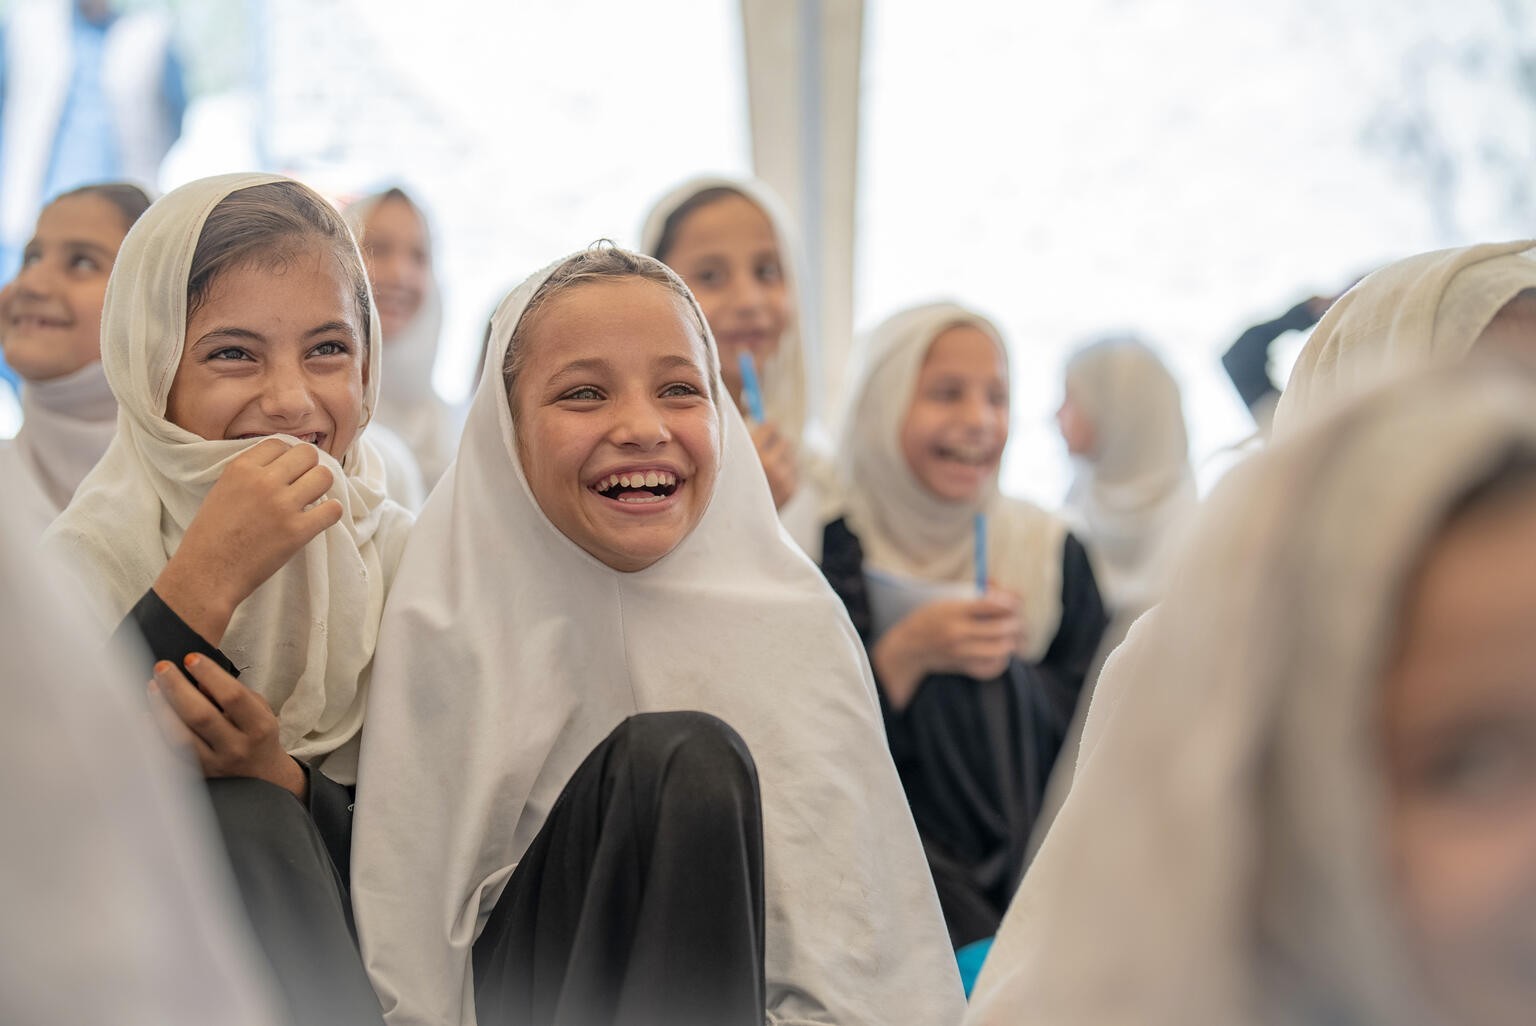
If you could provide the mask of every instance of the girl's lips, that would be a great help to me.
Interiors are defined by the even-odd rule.
[[[669,510],[680,501],[680,496],[687,483],[679,480],[670,493],[663,495],[640,489],[616,488],[606,493],[588,489],[592,496],[606,508],[621,514],[636,516],[650,515]]]

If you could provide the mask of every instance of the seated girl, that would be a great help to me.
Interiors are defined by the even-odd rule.
[[[1026,877],[981,976],[967,1022],[1169,1026],[1197,1023],[1512,1026],[1529,1021],[1536,1002],[1536,633],[1536,385],[1517,369],[1466,367],[1396,386],[1278,444],[1227,475],[1197,520],[1201,546],[1190,549],[1154,618],[1137,623],[1144,644],[1112,664],[1136,675],[1103,739],[1081,762],[1074,790]]]
[[[996,482],[1009,424],[1009,376],[1006,350],[993,324],[958,305],[936,304],[913,308],[888,319],[870,337],[849,410],[843,457],[846,462],[845,515],[826,526],[822,569],[843,601],[870,654],[890,742],[956,948],[992,936],[1023,870],[1029,835],[1107,620],[1086,553],[1060,520],[1028,503],[1001,495]],[[976,522],[985,523],[985,566],[977,568]]]
[[[1129,622],[1156,602],[1164,586],[1169,558],[1197,502],[1178,384],[1155,352],[1134,337],[1118,337],[1099,340],[1076,351],[1066,365],[1063,400],[1056,417],[1076,470],[1066,501],[1068,516],[1081,527],[1103,597],[1122,636]]]
[[[392,1025],[521,1022],[947,1024],[961,1016],[961,990],[913,828],[880,732],[877,708],[859,643],[833,595],[783,536],[745,427],[724,390],[712,336],[685,285],[657,260],[599,247],[538,272],[503,301],[458,458],[423,509],[385,614],[359,779],[353,893],[364,956]]]
[[[374,424],[388,430],[407,447],[428,491],[434,485],[454,455],[458,436],[457,420],[451,408],[434,392],[433,377],[442,323],[442,300],[435,272],[431,233],[424,213],[403,189],[392,188],[349,204],[344,213],[361,247],[374,294],[382,333],[385,385]]]
[[[774,502],[790,535],[814,559],[818,556],[832,476],[828,461],[808,436],[810,432],[799,288],[795,273],[792,225],[778,198],[761,182],[723,178],[698,178],[685,183],[658,202],[648,216],[642,232],[642,250],[670,266],[694,293],[719,346],[721,371],[727,392],[749,422],[750,437],[768,479]],[[741,369],[743,356],[750,357],[759,380],[761,421],[752,410]]]
[[[379,384],[377,328],[359,253],[337,211],[301,184],[268,175],[229,175],[190,183],[157,202],[125,238],[103,309],[103,364],[121,411],[119,432],[45,540],[76,567],[107,628],[121,621],[139,628],[157,660],[152,691],[168,731],[194,755],[202,769],[249,912],[297,1019],[318,1022],[378,1021],[378,1011],[350,936],[344,888],[350,830],[350,792],[379,617],[409,524],[409,515],[385,498],[380,463],[360,434],[370,417]]]
[[[16,277],[0,291],[0,350],[21,379],[23,423],[14,439],[0,442],[0,489],[13,511],[23,511],[11,521],[26,532],[26,543],[32,543],[69,502],[79,484],[108,447],[117,426],[117,407],[100,362],[101,311],[108,280],[124,236],[151,201],[136,185],[110,183],[82,187],[54,198],[42,211]]]

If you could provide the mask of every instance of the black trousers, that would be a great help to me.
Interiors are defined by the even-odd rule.
[[[380,1006],[363,967],[352,931],[349,905],[341,877],[308,810],[287,790],[259,779],[231,778],[207,780],[208,791],[239,889],[257,939],[268,958],[279,992],[286,1000],[291,1021],[298,1026],[379,1026],[382,1022]]]
[[[763,854],[760,798],[754,765],[743,741],[726,723],[700,712],[639,714],[625,721],[589,755],[567,784],[542,828],[513,874],[474,947],[475,1006],[482,1026],[762,1026],[765,1011]]]

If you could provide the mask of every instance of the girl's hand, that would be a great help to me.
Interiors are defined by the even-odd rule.
[[[194,754],[205,778],[242,777],[261,779],[285,788],[303,802],[307,795],[306,777],[300,765],[280,746],[278,720],[266,700],[240,683],[210,659],[193,653],[185,658],[186,667],[199,686],[195,686],[174,664],[164,661],[157,664],[150,690],[163,729],[172,742]]]
[[[921,607],[891,627],[874,646],[871,662],[893,707],[901,710],[910,702],[923,678],[935,673],[955,673],[986,681],[1001,676],[1018,650],[1021,628],[1018,597],[1007,591],[991,590],[979,598],[934,601]]]
[[[780,509],[795,495],[798,484],[798,473],[795,449],[771,422],[749,423],[750,434],[769,483],[775,506]]]
[[[237,606],[317,535],[340,520],[344,509],[337,499],[319,502],[333,482],[333,473],[319,462],[319,451],[312,444],[291,444],[269,437],[232,460],[210,490],[176,551],[152,586],[161,599],[211,645],[219,645]]]

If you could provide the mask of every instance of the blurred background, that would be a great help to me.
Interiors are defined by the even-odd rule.
[[[487,317],[504,291],[536,267],[603,236],[633,246],[648,206],[673,183],[700,172],[763,175],[785,195],[802,226],[820,401],[830,419],[853,334],[912,301],[951,296],[993,315],[1013,348],[1015,426],[1004,475],[1009,490],[1054,506],[1066,486],[1069,467],[1053,422],[1066,355],[1103,332],[1136,332],[1161,351],[1182,382],[1195,462],[1207,485],[1254,426],[1219,362],[1238,334],[1312,296],[1330,296],[1376,265],[1414,251],[1536,233],[1536,0],[1278,0],[1255,6],[1216,0],[1092,0],[1046,5],[987,0],[558,0],[490,5],[460,0],[0,0],[5,87],[0,94],[0,174],[9,166],[29,113],[21,94],[71,62],[84,41],[66,32],[24,43],[30,8],[63,8],[71,18],[158,13],[171,30],[165,54],[143,41],[135,49],[178,131],[155,174],[160,190],[209,174],[260,167],[301,177],[338,201],[397,182],[421,201],[432,221],[447,318],[435,386],[449,400],[468,393]],[[1277,345],[1272,375],[1282,383],[1302,336],[1293,332]],[[0,402],[0,436],[15,431],[15,405]],[[0,177],[0,206],[30,202]],[[0,281],[14,274],[17,252],[5,248]],[[70,107],[57,117],[88,123],[92,112]]]

